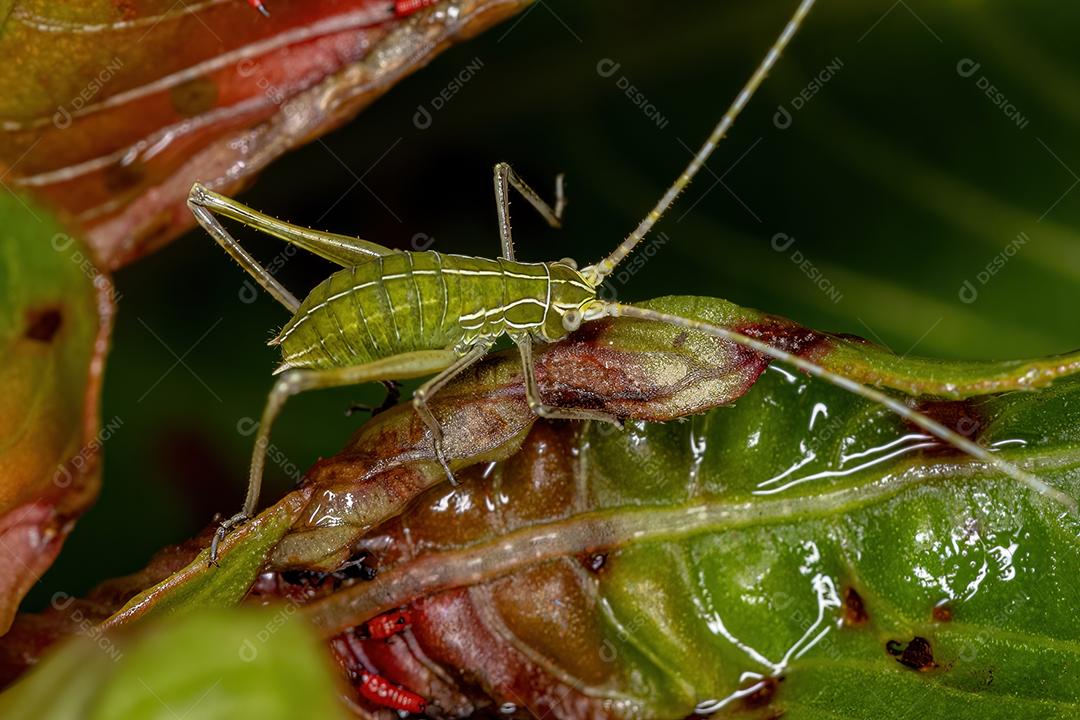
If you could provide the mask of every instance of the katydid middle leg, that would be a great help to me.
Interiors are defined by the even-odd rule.
[[[610,414],[592,410],[568,408],[560,408],[548,405],[543,402],[535,376],[535,364],[532,352],[532,338],[527,334],[523,333],[511,336],[518,348],[521,356],[527,401],[531,409],[537,416],[548,419],[579,420],[593,420],[610,423],[621,427],[619,420]]]
[[[428,406],[429,399],[458,375],[485,356],[493,344],[493,340],[486,339],[478,342],[438,375],[424,384],[414,392],[412,401],[415,410],[430,430],[436,457],[452,484],[456,485],[457,481],[445,457],[443,450],[443,434],[441,426]]]
[[[503,257],[509,260],[515,260],[509,209],[509,190],[512,186],[528,201],[547,222],[552,228],[560,228],[565,204],[563,174],[556,176],[556,201],[554,209],[517,175],[508,163],[500,162],[494,167],[494,186],[498,216],[500,237]]]
[[[559,228],[565,206],[563,174],[556,176],[556,203],[553,209],[505,163],[497,163],[493,173],[503,257],[511,260],[515,259],[509,210],[509,188],[512,187],[522,194],[552,227]],[[578,409],[561,409],[546,405],[542,400],[535,378],[535,366],[532,354],[532,338],[527,332],[511,336],[521,355],[527,400],[534,413],[541,417],[553,419],[582,420],[597,420],[620,425],[617,419],[605,413]],[[573,261],[564,260],[568,265]]]

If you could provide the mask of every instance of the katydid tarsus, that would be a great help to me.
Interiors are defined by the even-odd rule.
[[[502,255],[495,259],[436,253],[393,250],[365,240],[306,229],[274,219],[197,184],[190,190],[189,205],[198,221],[293,316],[271,343],[280,346],[284,357],[258,427],[244,509],[220,525],[210,555],[216,559],[218,543],[229,529],[251,517],[256,510],[271,426],[288,397],[307,390],[435,375],[415,392],[411,403],[429,429],[436,457],[451,482],[455,476],[443,452],[442,427],[427,405],[431,397],[460,373],[483,357],[499,337],[507,334],[520,350],[526,396],[533,411],[540,417],[614,422],[618,419],[596,412],[546,406],[534,379],[533,344],[557,342],[584,323],[607,317],[629,317],[672,324],[742,345],[879,404],[960,451],[1075,511],[1077,503],[1064,493],[896,399],[766,343],[719,326],[600,299],[597,292],[607,276],[634,250],[703,166],[784,50],[815,1],[802,0],[789,22],[688,166],[629,236],[609,256],[581,269],[571,259],[542,263],[516,262],[509,213],[509,190],[517,190],[553,228],[560,225],[564,203],[561,176],[556,181],[556,205],[550,206],[503,162],[495,166],[494,181]],[[294,244],[343,266],[300,302],[230,236],[215,214]]]

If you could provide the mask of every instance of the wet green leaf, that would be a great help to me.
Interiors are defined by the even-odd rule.
[[[782,712],[785,717],[899,717],[915,708],[930,717],[1072,717],[1080,706],[1080,692],[1071,680],[1080,659],[1080,626],[1073,611],[1080,599],[1080,524],[1058,507],[942,448],[880,409],[779,370],[765,374],[740,408],[717,411],[686,425],[638,428],[629,437],[586,435],[592,453],[588,480],[593,506],[609,508],[653,507],[638,522],[657,542],[628,542],[610,558],[609,574],[599,581],[601,632],[620,657],[624,681],[664,717],[709,700],[726,701],[732,711]],[[1073,379],[1040,393],[1015,394],[934,408],[957,426],[1075,496],[1080,489],[1080,381]],[[677,517],[682,508],[703,513],[700,523]],[[754,686],[758,692],[749,700],[737,700],[737,692]],[[625,482],[631,471],[650,482]]]
[[[1080,657],[1080,629],[1071,610],[1080,602],[1080,522],[1047,499],[908,426],[886,408],[786,369],[726,341],[662,324],[623,319],[588,324],[565,342],[544,348],[537,359],[541,390],[559,406],[600,408],[631,419],[622,431],[603,424],[538,422],[525,401],[517,357],[497,354],[435,396],[435,414],[454,413],[445,448],[463,483],[455,489],[445,483],[421,424],[407,404],[374,417],[341,454],[317,464],[299,489],[231,536],[218,568],[207,568],[205,550],[179,572],[132,600],[106,624],[117,626],[157,610],[174,613],[235,602],[262,572],[252,601],[280,596],[302,604],[349,672],[376,669],[452,717],[512,704],[538,717],[683,717],[706,709],[752,717],[900,716],[891,711],[917,704],[929,713],[964,717],[1069,716],[1080,703],[1080,693],[1067,678]],[[733,328],[895,392],[909,390],[909,404],[1074,496],[1080,493],[1080,384],[1074,355],[1035,361],[968,363],[899,358],[863,341],[810,331],[789,321],[708,298],[671,297],[647,306]],[[376,614],[404,606],[412,610],[411,642],[365,640],[361,626]],[[376,577],[321,574],[360,556]]]
[[[525,705],[533,715],[572,718],[592,712],[619,717],[682,718],[698,710],[721,708],[721,716],[819,718],[924,716],[970,718],[1073,717],[1080,708],[1080,689],[1073,680],[1080,660],[1080,627],[1074,611],[1080,600],[1080,519],[907,425],[884,408],[774,365],[733,405],[675,423],[631,423],[624,432],[597,425],[538,424],[515,455],[492,468],[481,467],[458,488],[433,487],[403,514],[361,540],[379,576],[322,598],[307,610],[330,636],[397,605],[412,606],[417,652],[460,673],[461,682],[438,684],[408,669],[416,660],[409,652],[382,656],[380,668],[445,707],[461,707],[475,681],[493,706]],[[980,395],[962,402],[912,398],[920,409],[1069,493],[1080,494],[1080,379],[1072,376],[1039,390]],[[926,362],[887,358],[876,348],[862,346],[865,367],[888,367],[877,381],[898,385],[993,377],[999,364],[936,363],[933,375],[919,375]],[[859,343],[826,339],[807,350],[823,362],[857,353]],[[656,304],[704,317],[723,308],[700,299],[667,299]]]
[[[256,519],[241,526],[228,535],[220,546],[217,565],[210,562],[210,548],[206,547],[184,568],[129,600],[114,616],[104,623],[105,627],[118,626],[149,615],[170,614],[184,614],[194,611],[233,606],[245,597],[266,563],[268,556],[290,527],[302,506],[303,494],[293,494],[262,514]]]

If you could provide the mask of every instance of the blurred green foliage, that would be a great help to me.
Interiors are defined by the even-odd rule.
[[[173,617],[121,634],[80,633],[0,698],[0,712],[10,720],[47,717],[53,720],[169,720],[188,716],[205,720],[252,717],[274,720],[301,717],[336,719],[344,716],[325,649],[302,622],[294,618],[296,605],[220,610],[189,617]]]
[[[1075,311],[1080,248],[1080,190],[1074,190],[1080,158],[1073,127],[1080,113],[1073,8],[1056,3],[857,3],[821,3],[698,182],[658,229],[669,237],[632,278],[612,285],[624,301],[672,293],[709,294],[793,318],[812,327],[860,334],[903,353],[972,358],[1036,356],[1080,347]],[[279,161],[242,200],[257,208],[302,224],[361,235],[387,245],[409,249],[415,237],[441,251],[493,255],[499,250],[490,180],[492,164],[505,159],[546,195],[555,172],[566,172],[570,203],[563,232],[548,231],[523,201],[513,203],[519,259],[576,258],[586,263],[612,247],[637,223],[696,148],[755,65],[795,4],[592,1],[546,3],[439,58],[343,129]],[[194,232],[119,274],[120,312],[106,384],[103,418],[123,417],[124,425],[106,447],[104,492],[33,596],[38,607],[57,589],[77,595],[102,578],[134,571],[161,545],[182,540],[206,524],[214,511],[232,513],[240,503],[252,439],[236,427],[260,412],[276,357],[264,343],[287,316],[268,296],[247,304],[253,286],[203,232]],[[337,450],[364,418],[342,415],[349,402],[378,400],[375,388],[361,388],[298,398],[274,430],[277,444],[298,470]],[[330,270],[323,261],[295,254],[278,275],[292,288],[305,291]],[[269,263],[285,246],[244,234],[254,252]],[[977,278],[1011,243],[1017,252],[984,284]],[[798,265],[804,259],[835,288],[831,297]],[[287,488],[291,480],[279,468],[270,470],[271,494]],[[623,87],[631,83],[654,109],[651,119]],[[796,111],[797,97],[817,77],[821,88]],[[418,129],[413,119],[422,103],[430,112],[430,128]],[[959,298],[965,279],[979,292],[973,304]],[[792,113],[784,130],[773,121],[781,104]],[[966,58],[980,64],[969,78],[957,70]],[[596,69],[606,59],[620,64],[609,78]],[[1007,103],[986,96],[987,83],[1000,90]],[[437,110],[439,94],[453,95]]]

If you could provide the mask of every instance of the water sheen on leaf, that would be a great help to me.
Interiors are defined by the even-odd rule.
[[[1078,521],[1047,500],[911,427],[885,409],[726,342],[657,323],[620,319],[595,323],[537,354],[537,376],[545,398],[562,406],[602,409],[628,419],[625,426],[538,421],[525,401],[518,358],[496,353],[434,397],[433,411],[456,419],[447,427],[446,450],[462,484],[447,486],[423,425],[407,404],[378,415],[357,433],[343,452],[318,463],[295,491],[232,537],[217,569],[209,569],[197,543],[143,574],[154,586],[140,596],[129,581],[99,594],[93,617],[101,619],[135,596],[108,624],[120,625],[156,609],[175,612],[234,600],[245,583],[254,583],[248,602],[287,598],[321,630],[351,681],[372,670],[426,698],[434,714],[463,718],[496,711],[530,717],[683,718],[696,712],[758,718],[903,717],[913,707],[932,717],[1072,717],[1080,701],[1070,670],[1078,660]],[[789,321],[709,298],[669,297],[647,306],[739,330],[909,398],[909,404],[1075,496],[1080,492],[1080,385],[1076,354],[1032,361],[961,363],[897,357],[864,341],[811,331]],[[35,654],[34,637],[68,621],[54,612],[20,622],[16,641],[3,648],[7,673]],[[378,613],[402,607],[412,610],[412,625],[389,641],[364,639],[363,623]]]
[[[475,470],[459,488],[435,487],[360,543],[379,575],[318,601],[308,612],[319,622],[347,605],[359,620],[400,604],[412,607],[415,647],[403,642],[386,649],[347,630],[332,640],[347,668],[359,656],[376,657],[382,671],[461,718],[483,707],[515,706],[536,717],[681,717],[712,710],[721,717],[804,718],[921,716],[971,718],[1074,717],[1080,706],[1073,670],[1080,661],[1080,626],[1073,611],[1080,601],[1080,524],[1059,507],[947,448],[883,409],[818,382],[773,366],[737,403],[678,423],[630,423],[622,433],[600,425],[537,424],[513,458]],[[1064,379],[1042,391],[1005,393],[962,401],[922,400],[919,408],[1076,496],[1080,490],[1080,379]],[[433,676],[416,660],[421,656],[449,669],[453,681]]]
[[[600,629],[619,657],[629,686],[663,715],[710,699],[733,710],[761,704],[788,717],[891,716],[915,705],[934,717],[1075,716],[1080,695],[1067,670],[1080,660],[1080,627],[1072,610],[1080,598],[1077,518],[1063,517],[1060,508],[948,451],[879,409],[779,370],[767,373],[750,393],[759,399],[676,427],[651,426],[617,438],[588,433],[590,506],[608,508],[655,507],[639,524],[651,535],[673,539],[624,544],[609,559],[609,570],[598,584]],[[954,409],[974,436],[1074,494],[1080,489],[1080,382],[1072,380],[1044,393],[993,398]],[[701,522],[671,515],[674,508],[701,509]],[[632,468],[653,482],[625,482]]]

